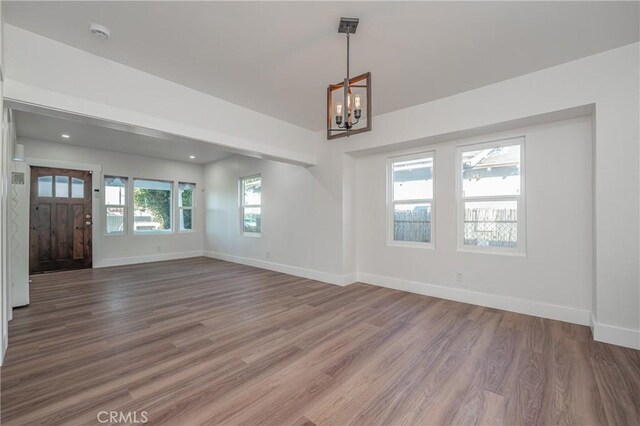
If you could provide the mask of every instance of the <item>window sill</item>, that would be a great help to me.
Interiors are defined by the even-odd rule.
[[[197,232],[194,230],[179,230],[178,233],[181,234],[191,234]]]
[[[244,237],[257,238],[261,238],[261,233],[257,233],[243,232],[242,235]]]
[[[387,242],[387,246],[392,247],[410,248],[427,249],[434,250],[435,246],[433,242],[427,243],[413,242],[391,241]]]
[[[154,235],[171,235],[175,233],[171,230],[167,230],[169,231],[134,231],[133,234],[135,236]]]
[[[526,253],[522,252],[514,251],[505,251],[486,249],[462,248],[458,248],[456,252],[465,253],[476,254],[489,255],[493,255],[513,257],[519,257],[523,258],[526,257]]]

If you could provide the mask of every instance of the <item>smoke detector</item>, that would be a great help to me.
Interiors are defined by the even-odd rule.
[[[93,23],[95,24],[91,24],[89,28],[91,33],[94,37],[95,38],[99,40],[108,40],[110,37],[110,30],[106,27],[102,25]]]

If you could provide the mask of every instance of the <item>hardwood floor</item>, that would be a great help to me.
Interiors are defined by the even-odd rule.
[[[16,310],[10,325],[10,344],[2,371],[2,424],[97,424],[100,411],[121,411],[130,421],[148,418],[148,424],[290,424],[294,425],[543,424],[601,424],[640,425],[640,351],[594,342],[585,327],[360,284],[341,287],[203,257],[141,265],[63,272],[33,277],[30,307]]]

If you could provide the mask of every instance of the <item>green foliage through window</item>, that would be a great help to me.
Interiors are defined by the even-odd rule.
[[[134,188],[134,204],[136,210],[147,210],[151,212],[155,221],[159,224],[159,230],[171,230],[171,191],[159,189]]]

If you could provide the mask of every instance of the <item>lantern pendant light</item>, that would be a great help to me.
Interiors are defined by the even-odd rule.
[[[350,35],[355,33],[359,22],[359,18],[341,18],[338,33],[346,33],[347,49],[347,55],[346,78],[340,83],[329,85],[327,92],[327,139],[333,139],[371,130],[371,73],[365,73],[351,79],[349,66],[350,52]],[[334,97],[337,101],[333,103]]]

